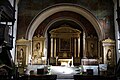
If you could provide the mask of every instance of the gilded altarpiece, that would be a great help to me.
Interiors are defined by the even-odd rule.
[[[79,48],[80,44],[77,43],[81,41],[79,41],[80,39],[80,35],[81,31],[78,30],[70,27],[69,25],[61,25],[61,27],[54,29],[49,32],[51,34],[50,38],[51,36],[51,45],[50,49],[51,47],[50,52],[51,50],[50,54],[51,52],[50,59],[50,63],[52,64],[59,63],[58,61],[60,61],[61,65],[64,61],[65,62],[68,64],[68,62],[72,61],[71,65],[72,64],[73,66],[73,61],[77,62],[75,63],[80,63],[80,53]],[[67,60],[69,61],[66,61]]]
[[[103,46],[103,58],[104,64],[107,64],[109,68],[110,67],[114,67],[116,65],[116,61],[115,48],[115,41],[109,38],[107,40],[106,38],[103,42],[102,40]]]
[[[46,64],[46,58],[44,52],[44,44],[45,38],[41,36],[42,37],[36,36],[33,37],[32,46],[32,64]]]
[[[27,65],[28,65],[29,61],[29,57],[31,50],[30,52],[31,46],[31,41],[27,40],[22,38],[22,39],[17,40],[16,43],[16,58],[15,63],[18,67],[19,73],[22,74],[24,73],[24,70]]]
[[[29,61],[28,56],[30,55],[29,52],[30,54],[31,45],[31,41],[27,40],[22,38],[22,39],[17,40],[16,43],[16,64],[17,62],[18,66],[23,67],[27,65],[28,63],[28,59]]]

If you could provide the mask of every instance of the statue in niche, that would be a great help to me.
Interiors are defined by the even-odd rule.
[[[111,49],[108,49],[106,56],[107,60],[107,64],[110,65],[111,65],[112,56],[112,52]]]
[[[24,61],[23,62],[24,56],[23,57],[24,53],[24,49],[23,51],[22,47],[18,53],[17,57],[18,61],[18,65],[21,66],[22,66]]]
[[[41,47],[40,42],[39,42],[35,45],[35,49],[33,50],[32,59],[32,63],[35,64],[42,64],[42,59],[43,55],[40,45]]]

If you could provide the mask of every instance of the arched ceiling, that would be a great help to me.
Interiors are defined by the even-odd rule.
[[[81,15],[74,12],[68,11],[60,11],[62,12],[58,12],[50,16],[41,23],[36,30],[34,34],[34,36],[40,34],[40,35],[44,35],[46,30],[48,26],[48,24],[52,23],[53,21],[54,23],[50,26],[50,29],[49,27],[48,32],[53,29],[60,27],[62,25],[66,24],[73,28],[79,29],[81,31],[85,31],[86,29],[86,34],[88,35],[92,35],[97,36],[96,30],[95,30],[93,26],[86,18]],[[57,19],[59,20],[55,22],[54,21],[55,20]],[[78,23],[82,24],[80,25],[76,24]]]
[[[85,29],[89,30],[93,30],[92,28],[96,29],[95,30],[95,31],[91,31],[89,32],[94,32],[96,31],[99,38],[99,40],[102,40],[104,37],[104,33],[101,26],[100,25],[98,21],[94,15],[90,12],[84,8],[76,5],[68,4],[61,4],[59,5],[59,4],[48,8],[42,12],[39,13],[32,21],[28,27],[26,34],[26,38],[30,40],[31,40],[33,36],[35,31],[38,27],[38,26],[44,22],[44,23],[44,25],[42,27],[41,25],[40,34],[42,33],[43,35],[44,28],[47,26],[44,26],[45,25],[49,25],[43,21],[45,21],[45,20],[48,22],[52,21],[54,17],[52,18],[49,19],[51,20],[47,20],[47,19],[53,15],[55,15],[57,13],[66,11],[67,12],[71,12],[66,14],[66,15],[61,14],[62,16],[60,17],[65,18],[67,16],[71,18],[72,17],[74,19],[76,19],[75,22],[78,21],[83,23],[81,24],[88,28]],[[79,14],[80,15],[78,16],[72,14],[72,15],[69,13],[75,13]],[[86,17],[84,18],[82,18],[82,16]],[[79,16],[81,15],[82,15],[81,18]],[[91,26],[92,26],[94,27],[90,27]],[[87,32],[89,33],[88,30]],[[87,24],[86,22],[87,20]]]
[[[20,2],[18,4],[18,22],[17,39],[18,39],[22,37],[25,37],[27,39],[31,39],[30,35],[31,36],[33,36],[33,33],[35,30],[31,28],[30,34],[29,32],[30,26],[36,27],[35,26],[39,27],[37,26],[40,24],[36,25],[37,22],[36,21],[34,22],[34,20],[39,20],[39,23],[54,13],[61,11],[70,11],[75,12],[82,15],[83,16],[89,20],[92,24],[92,25],[96,25],[94,26],[95,30],[98,30],[97,32],[98,36],[102,39],[106,37],[111,36],[111,35],[114,36],[114,35],[109,33],[109,32],[113,32],[114,28],[113,30],[114,27],[111,22],[110,22],[111,24],[110,29],[112,30],[108,30],[110,31],[103,33],[105,32],[101,30],[103,29],[106,27],[102,27],[100,29],[96,29],[98,28],[98,26],[102,23],[98,24],[99,20],[103,20],[103,21],[107,18],[105,17],[110,17],[109,21],[110,21],[114,20],[112,19],[113,17],[113,9],[114,7],[113,2],[117,1],[115,0],[103,0],[105,1],[101,0],[16,0],[16,2]],[[93,18],[89,17],[91,16],[95,17]],[[91,21],[94,21],[94,19],[96,23],[95,23]],[[33,25],[31,24],[35,23],[35,25]],[[88,15],[89,13],[90,11],[90,15]],[[38,15],[37,16],[37,17],[34,16]],[[41,17],[39,16],[40,14],[41,16]],[[65,5],[67,4],[68,6]],[[58,6],[61,5],[63,6]],[[55,12],[50,12],[53,11]],[[49,13],[44,13],[47,12]],[[79,9],[78,7],[79,5]],[[72,7],[72,11],[71,9]],[[98,21],[96,21],[97,19]],[[29,37],[28,35],[29,33]],[[71,5],[73,6],[70,6]],[[54,9],[56,10],[53,10]],[[59,9],[61,10],[58,10]],[[41,19],[38,19],[39,18]],[[108,35],[105,35],[106,34]],[[105,37],[102,37],[103,36]]]

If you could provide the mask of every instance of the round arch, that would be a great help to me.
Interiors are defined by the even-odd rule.
[[[80,22],[72,18],[66,17],[62,18],[53,19],[53,20],[48,23],[50,24],[47,24],[47,28],[46,26],[45,31],[43,31],[45,36],[47,36],[47,31],[52,24],[53,26],[53,24],[63,20],[71,21],[80,26],[86,34],[88,34],[86,29],[85,29],[83,24]]]
[[[94,27],[98,35],[100,41],[101,40],[104,38],[104,33],[97,19],[91,12],[84,8],[77,5],[65,4],[61,4],[59,5],[55,5],[44,10],[37,15],[32,21],[28,27],[27,31],[26,32],[26,37],[25,35],[26,39],[31,40],[32,40],[33,35],[35,31],[39,25],[40,24],[47,18],[52,15],[58,12],[65,11],[69,11],[77,13],[83,16],[89,21],[91,22],[91,23]]]

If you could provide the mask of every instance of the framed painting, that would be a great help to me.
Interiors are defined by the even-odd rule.
[[[45,60],[43,59],[45,56],[44,51],[43,53],[44,49],[43,51],[44,45],[44,41],[45,39],[41,37],[34,37],[33,40],[32,46],[33,44],[32,49],[32,64],[45,64]]]
[[[70,44],[71,46],[70,38],[60,38],[59,43],[60,51],[70,51]]]
[[[18,45],[20,46],[17,46],[17,58],[18,66],[20,67],[25,66],[26,62],[26,46],[22,45]]]
[[[42,41],[37,41],[33,43],[33,47],[32,60],[32,64],[42,64],[42,58],[43,54],[42,49]]]

